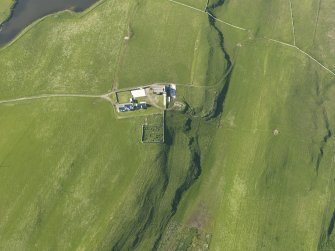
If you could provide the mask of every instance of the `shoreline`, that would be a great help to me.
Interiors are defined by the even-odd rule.
[[[12,18],[13,12],[15,8],[18,3],[19,0],[12,0],[12,3],[9,9],[9,14],[8,12],[7,18],[6,16],[2,22],[0,19],[0,31],[2,26],[2,25],[9,21]]]
[[[23,36],[31,29],[36,25],[41,22],[45,20],[45,19],[56,15],[68,13],[78,18],[87,14],[105,2],[107,1],[105,0],[97,0],[96,2],[89,7],[82,11],[74,11],[70,9],[66,9],[55,12],[44,16],[34,21],[28,25],[17,34],[13,39],[2,45],[0,45],[0,53],[5,49],[13,44]],[[0,31],[1,33],[1,28],[4,24],[10,20],[13,14],[13,12],[19,0],[15,0],[15,5],[13,1],[13,4],[11,8],[11,13],[6,20],[0,24]]]

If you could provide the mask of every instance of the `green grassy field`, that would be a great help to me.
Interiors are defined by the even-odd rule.
[[[215,1],[209,1],[208,10],[221,20],[214,22],[203,11],[207,1],[180,0],[181,4],[166,0],[104,0],[82,13],[62,12],[40,20],[27,29],[15,40],[0,50],[0,250],[270,250],[335,250],[334,219],[335,142],[333,137],[335,122],[335,72],[333,22],[334,5],[331,0],[303,4],[283,0],[229,1],[214,8]],[[150,114],[161,110],[117,116],[111,101],[97,97],[112,90],[161,82],[177,83],[177,101],[184,102],[186,108],[183,112],[171,110],[165,116],[165,144],[141,144],[142,125],[154,121]],[[59,94],[64,96],[52,96],[27,100],[16,99],[43,94]]]
[[[217,132],[209,154],[206,158],[203,165],[204,172],[195,190],[200,196],[190,193],[185,201],[187,210],[181,214],[184,221],[188,222],[202,213],[202,226],[210,233],[214,233],[211,244],[212,250],[219,250],[223,245],[229,250],[315,250],[318,246],[321,234],[324,230],[324,221],[329,222],[330,216],[329,208],[334,206],[332,199],[334,171],[334,140],[330,139],[324,146],[323,138],[328,134],[323,109],[327,109],[328,119],[334,123],[334,116],[330,117],[334,107],[317,95],[315,86],[307,84],[320,82],[323,87],[331,83],[324,72],[306,74],[303,66],[312,67],[311,62],[303,56],[274,44],[264,43],[252,43],[240,49],[231,83],[230,91],[232,95],[227,98],[225,112],[220,122],[222,126]],[[257,57],[258,59],[253,66],[246,67],[246,63]],[[323,155],[318,166],[318,157],[322,147]],[[283,59],[291,63],[284,66]],[[276,129],[280,132],[277,136],[273,134]],[[197,212],[204,205],[204,212]],[[267,57],[272,59],[264,65]],[[244,79],[246,73],[249,77]],[[324,101],[327,105],[323,106]]]
[[[154,160],[162,154],[160,147],[155,145],[147,146],[140,143],[142,119],[116,120],[109,103],[95,99],[81,100],[69,98],[50,99],[50,100],[16,104],[12,106],[1,106],[1,190],[1,249],[6,250],[17,249],[44,250],[51,247],[61,250],[86,249],[91,250],[110,241],[107,237],[107,233],[117,235],[127,219],[124,214],[136,216],[138,199],[151,183],[151,179],[159,177],[158,160]]]
[[[11,9],[13,5],[16,2],[13,0],[0,0],[0,24],[4,22],[10,15]]]

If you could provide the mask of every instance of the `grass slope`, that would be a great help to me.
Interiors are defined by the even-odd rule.
[[[328,133],[326,123],[323,116],[323,108],[330,112],[334,107],[322,107],[323,98],[316,93],[316,86],[307,83],[329,84],[327,73],[311,71],[308,76],[304,70],[314,66],[306,57],[282,47],[264,42],[265,43],[251,43],[240,49],[231,83],[230,94],[226,101],[224,114],[221,120],[221,126],[216,135],[210,153],[203,165],[204,172],[198,188],[201,194],[191,208],[184,215],[186,221],[190,222],[199,215],[198,208],[205,204],[204,225],[208,232],[213,234],[211,248],[218,251],[223,245],[229,250],[312,250],[317,249],[324,218],[329,206],[333,205],[331,198],[334,174],[334,139],[329,140],[325,146],[323,140]],[[258,57],[253,65],[246,66],[254,57]],[[322,147],[323,157],[317,162]],[[193,194],[189,196],[191,202],[197,196]],[[276,128],[280,131],[276,137],[273,133]],[[334,123],[334,116],[327,119]],[[291,62],[284,65],[282,61]]]
[[[335,52],[333,42],[335,38],[335,33],[333,16],[335,13],[335,3],[332,1],[313,1],[301,3],[293,0],[293,6],[295,25],[296,30],[297,44],[302,48],[312,53],[319,60],[331,69],[335,69],[335,64],[334,60]]]
[[[51,100],[23,103],[12,106],[1,106],[1,173],[1,229],[0,245],[2,250],[45,250],[51,248],[66,250],[71,250],[79,248],[94,249],[105,239],[106,232],[119,233],[118,225],[123,221],[123,214],[136,215],[133,205],[141,194],[142,187],[149,182],[150,177],[157,177],[153,160],[160,155],[160,146],[145,146],[139,142],[141,119],[125,120],[115,120],[112,109],[108,103],[95,99],[83,100],[60,98]],[[131,158],[127,156],[143,156],[139,158]],[[19,117],[21,122],[16,123]]]
[[[187,225],[204,229],[212,235],[210,249],[221,250],[223,246],[228,250],[315,250],[323,246],[323,242],[331,238],[332,228],[331,218],[334,206],[332,199],[334,188],[334,140],[332,136],[335,120],[333,111],[335,105],[331,98],[335,89],[333,76],[305,55],[294,48],[262,39],[254,39],[250,37],[233,47],[228,41],[228,51],[234,56],[235,66],[231,79],[222,117],[209,154],[202,163],[203,172],[200,179],[186,196],[176,217],[176,222],[182,222]],[[235,0],[215,12],[219,17],[238,25],[245,25],[239,19],[250,18],[263,8],[253,2],[252,6],[239,5]],[[272,21],[258,24],[250,20],[249,24],[258,26],[256,36],[270,36],[266,31]],[[233,6],[240,7],[239,11],[252,8],[251,15],[234,15],[237,11]],[[236,37],[234,30],[226,29],[224,33],[227,40]],[[264,5],[273,8],[283,1],[275,1]],[[328,44],[327,40],[320,41],[319,47]],[[285,42],[290,41],[276,35],[275,39],[281,38]],[[278,136],[273,135],[276,129],[280,132]],[[280,34],[280,30],[274,29],[271,31]],[[283,9],[288,8],[282,4]]]
[[[1,191],[1,249],[12,250],[33,249],[46,250],[50,248],[65,250],[84,249],[88,250],[133,249],[147,250],[153,246],[163,230],[164,225],[172,215],[171,205],[178,187],[186,181],[190,158],[189,150],[178,153],[180,145],[188,146],[188,136],[181,136],[173,156],[168,156],[169,148],[161,145],[145,145],[140,143],[141,129],[146,117],[116,120],[110,103],[94,98],[66,97],[17,102],[1,106],[0,171],[3,177]],[[147,62],[148,67],[141,82],[136,70],[119,73],[119,66],[130,57],[137,58],[134,54],[126,55],[128,49],[143,47],[152,39],[161,44],[172,53],[175,49],[169,42],[178,43],[174,32],[167,41],[165,36],[141,38],[141,28],[152,23],[152,19],[142,13],[145,9],[159,8],[160,13],[165,13],[164,7],[177,8],[162,1],[159,6],[155,1],[104,1],[82,14],[64,12],[47,17],[32,25],[15,40],[0,51],[1,78],[0,82],[1,100],[50,93],[102,94],[114,87],[128,87],[133,83],[146,84],[170,79],[176,82],[189,81],[194,63],[187,55],[194,55],[194,48],[199,32],[196,24],[207,24],[207,19],[185,9],[185,14],[176,15],[181,22],[193,18],[195,26],[189,33],[193,38],[180,44],[182,53],[186,48],[190,53],[183,57],[170,57],[168,67],[179,64],[190,71],[176,76],[171,70],[164,74],[161,62],[167,62],[166,58],[157,57]],[[123,38],[129,34],[131,23],[142,25],[133,29],[133,33],[129,42]],[[125,81],[119,85],[118,80],[131,77],[131,84]],[[169,19],[161,23],[162,28],[167,28]],[[136,9],[136,19],[129,18]],[[149,59],[149,50],[143,51]],[[179,163],[169,165],[170,161]]]
[[[219,18],[247,30],[242,30],[209,18],[203,13],[167,0],[123,1],[105,0],[80,15],[67,12],[55,14],[37,22],[12,43],[0,51],[0,100],[49,93],[103,94],[112,89],[165,81],[177,83],[178,99],[186,103],[184,112],[166,111],[166,145],[140,144],[140,135],[145,116],[117,120],[110,103],[97,98],[59,97],[0,105],[0,250],[46,250],[50,249],[71,250],[191,250],[196,247],[205,250],[299,250],[331,250],[333,245],[334,177],[334,148],[335,104],[332,98],[335,94],[334,76],[297,48],[280,42],[292,44],[294,40],[289,0],[251,2],[229,1],[219,7],[209,0],[209,10]],[[320,22],[324,25],[317,32],[316,46],[306,51],[331,66],[335,61],[323,51],[332,50],[328,13],[334,10],[330,0],[324,0],[322,6],[331,6],[320,13]],[[181,2],[200,9],[206,2],[185,0]],[[300,29],[297,23],[296,42],[301,48]],[[305,12],[300,11],[301,19],[310,17]],[[234,68],[227,68],[231,60]]]
[[[215,15],[220,19],[246,29],[248,30],[251,36],[264,36],[279,39],[285,42],[291,42],[293,39],[291,28],[290,4],[288,0],[279,0],[273,1],[259,0],[247,2],[242,0],[238,0],[236,1],[230,1],[215,10]],[[217,2],[213,0],[210,3]]]
[[[127,28],[127,18],[132,9],[131,1],[106,1],[94,8],[81,14],[72,13],[67,11],[47,17],[33,26],[29,31],[22,34],[16,41],[6,48],[0,51],[0,59],[2,80],[1,93],[3,98],[35,95],[41,93],[92,93],[98,94],[105,92],[112,87],[119,55]],[[28,65],[35,65],[32,70]]]

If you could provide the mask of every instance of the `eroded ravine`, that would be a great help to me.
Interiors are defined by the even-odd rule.
[[[202,168],[201,163],[203,155],[198,140],[200,136],[198,130],[200,126],[206,127],[207,126],[211,127],[212,122],[216,123],[215,119],[220,117],[223,111],[225,99],[229,89],[230,80],[233,68],[231,58],[225,47],[225,40],[224,35],[216,23],[216,18],[214,14],[214,10],[222,6],[225,2],[225,0],[219,0],[211,5],[209,0],[205,10],[208,14],[208,20],[210,27],[216,31],[219,42],[221,52],[225,59],[223,71],[225,78],[221,80],[223,82],[218,84],[219,88],[216,96],[213,102],[212,110],[203,116],[201,117],[194,117],[191,112],[186,112],[185,115],[187,118],[184,125],[184,133],[188,138],[188,148],[191,158],[189,165],[187,174],[184,181],[176,190],[174,198],[171,207],[171,214],[166,223],[165,227],[176,213],[180,202],[184,193],[190,189],[200,176],[202,172]],[[161,234],[156,241],[153,250],[157,250],[162,236]]]
[[[183,133],[188,137],[188,145],[189,155],[191,156],[187,174],[184,180],[176,190],[171,206],[171,214],[165,222],[163,227],[165,228],[177,211],[180,202],[185,192],[188,191],[201,175],[202,171],[201,161],[203,156],[201,147],[198,142],[200,137],[198,127],[211,127],[212,131],[212,124],[217,122],[223,110],[225,99],[229,89],[230,80],[233,68],[231,58],[225,47],[225,41],[224,34],[216,24],[216,18],[214,14],[214,10],[222,6],[225,2],[224,0],[219,0],[218,2],[211,4],[207,3],[206,11],[208,14],[208,21],[211,28],[216,31],[220,47],[221,53],[223,54],[225,61],[223,64],[224,68],[222,70],[225,77],[218,85],[217,95],[213,101],[213,108],[202,117],[194,116],[191,111],[186,111],[184,115],[185,117]],[[153,246],[153,250],[157,250],[162,237],[161,233]],[[173,121],[169,121],[171,126],[173,127]],[[173,115],[169,118],[173,120]]]
[[[141,249],[141,245],[152,233],[153,229],[156,229],[157,234],[151,250],[159,250],[164,233],[168,225],[178,210],[181,201],[186,192],[194,185],[201,175],[202,171],[202,165],[201,165],[205,150],[201,149],[199,142],[199,137],[214,137],[216,125],[218,122],[223,111],[224,103],[228,92],[233,66],[231,58],[225,47],[225,41],[224,34],[217,25],[214,10],[222,6],[226,1],[220,0],[212,4],[208,3],[205,11],[208,13],[208,23],[216,42],[220,46],[216,53],[222,53],[224,62],[222,62],[222,75],[225,76],[220,83],[215,83],[217,87],[215,98],[212,101],[212,109],[208,111],[203,111],[201,116],[195,114],[190,107],[183,112],[171,111],[167,111],[166,118],[166,145],[163,146],[165,154],[164,161],[162,169],[160,182],[164,181],[162,185],[155,184],[150,187],[140,203],[142,205],[150,205],[150,207],[143,207],[140,214],[134,217],[134,225],[141,226],[134,229],[129,229],[126,234],[113,241],[112,250]],[[172,197],[167,196],[171,177],[175,174],[169,172],[173,169],[169,160],[174,158],[172,148],[181,133],[186,140],[185,147],[188,150],[184,157],[189,159],[186,170],[181,180],[177,186],[172,188],[174,192]],[[159,213],[165,210],[159,207],[162,201],[169,201],[170,207],[163,216]],[[208,131],[212,131],[211,135],[204,136],[199,132],[199,128],[204,128]],[[154,194],[152,189],[159,189],[154,192]]]

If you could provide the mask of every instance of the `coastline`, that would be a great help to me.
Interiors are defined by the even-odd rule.
[[[9,9],[9,12],[6,18],[5,16],[3,20],[1,18],[0,21],[0,28],[1,30],[1,26],[9,20],[10,20],[13,14],[13,12],[18,2],[18,0],[14,0],[10,1],[12,2]]]
[[[36,25],[48,18],[53,17],[51,16],[56,16],[67,13],[71,14],[75,18],[79,18],[86,15],[87,14],[105,2],[107,1],[105,0],[98,0],[97,2],[83,11],[81,11],[77,12],[69,9],[62,10],[45,16],[39,19],[38,19],[30,24],[22,30],[18,34],[17,36],[7,43],[1,46],[0,47],[0,53],[4,50],[9,47],[17,41]],[[15,0],[15,4],[11,10],[11,15],[5,20],[8,21],[11,17],[16,4],[18,3],[18,0]],[[1,25],[2,25],[6,22],[2,22],[0,25],[0,31],[1,29]]]

